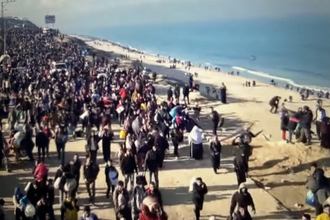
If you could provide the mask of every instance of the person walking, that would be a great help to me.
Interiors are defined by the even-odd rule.
[[[101,139],[98,134],[97,135],[95,131],[93,131],[91,135],[88,137],[87,142],[87,148],[89,151],[89,156],[92,162],[96,163],[97,157],[97,152],[99,148],[99,145],[98,145]]]
[[[323,118],[327,117],[326,116],[325,108],[324,110],[319,104],[315,112],[315,118],[312,120],[315,122],[316,126],[316,132],[319,140],[321,140],[321,127]]]
[[[47,148],[49,140],[45,133],[43,131],[39,131],[36,135],[36,140],[35,142],[38,149],[38,156],[39,160],[40,160],[44,161],[45,157],[45,151]],[[41,151],[42,153],[42,159],[41,156]]]
[[[132,197],[132,206],[133,220],[138,220],[140,215],[144,197],[145,197],[145,193],[146,191],[143,184],[143,180],[140,178],[143,176],[138,176],[136,179],[136,185],[133,190]]]
[[[215,174],[217,174],[217,170],[220,169],[221,152],[222,148],[220,141],[218,140],[218,136],[214,136],[214,137],[210,144],[210,148],[212,156],[211,158],[212,162],[212,166]]]
[[[144,169],[145,167],[145,173],[148,169],[149,171],[149,182],[152,182],[152,176],[154,176],[154,178],[157,188],[159,187],[158,171],[159,165],[158,155],[156,146],[153,146],[151,150],[148,151],[146,155]]]
[[[193,198],[192,198],[194,206],[194,211],[196,220],[200,220],[200,211],[203,209],[204,197],[207,194],[208,190],[206,185],[202,180],[199,176],[193,184]]]
[[[244,209],[244,216],[250,216],[250,215],[247,209],[248,206],[251,206],[252,210],[252,211],[255,215],[255,207],[251,194],[249,193],[247,188],[245,184],[243,183],[239,186],[238,191],[236,191],[233,195],[231,200],[230,211],[230,219],[232,220],[233,218],[233,214],[236,206],[239,211],[239,207],[243,209]]]
[[[84,166],[84,171],[85,183],[89,197],[90,202],[94,203],[95,201],[95,184],[99,170],[99,166],[93,162],[90,158],[86,158],[86,162]]]
[[[114,190],[118,182],[119,174],[119,173],[115,167],[113,166],[111,160],[107,161],[105,168],[105,178],[107,186],[106,197],[109,198],[110,188],[113,196]]]
[[[248,167],[245,155],[243,154],[245,153],[240,153],[242,154],[239,154],[235,157],[233,163],[234,161],[234,168],[237,178],[238,186],[240,186],[240,184],[246,182],[246,176],[248,171]]]
[[[132,218],[131,212],[128,204],[129,200],[129,196],[128,192],[124,186],[124,182],[122,181],[118,181],[118,184],[113,194],[113,200],[114,208],[116,216],[116,220],[120,220],[123,219],[127,220],[131,220]]]
[[[180,88],[178,84],[176,84],[174,91],[174,95],[176,100],[179,100],[180,98]]]
[[[66,127],[65,129],[65,125],[62,124],[58,130],[56,131],[55,136],[55,140],[58,156],[58,160],[61,160],[61,164],[64,166],[65,162],[65,145],[68,140],[68,133]]]
[[[213,135],[217,135],[217,129],[220,121],[220,117],[217,111],[214,110],[213,107],[210,107],[210,115],[213,125]]]
[[[306,137],[307,141],[306,145],[311,145],[311,126],[313,119],[313,114],[311,110],[310,110],[308,106],[304,106],[303,109],[303,116],[301,122],[302,131],[301,132],[301,136],[299,142],[303,142],[304,137]]]
[[[104,160],[107,164],[107,161],[111,160],[111,145],[112,135],[105,126],[103,130],[102,141],[102,151]]]
[[[173,92],[172,87],[169,87],[168,91],[167,89],[167,101],[170,101],[171,100],[173,96]]]
[[[184,88],[183,86],[183,99],[186,104],[186,98],[187,100],[188,106],[190,104],[189,99],[190,88],[189,88],[188,84],[185,84]]]
[[[125,154],[121,160],[120,163],[121,171],[125,178],[125,187],[127,190],[127,185],[130,180],[130,190],[133,190],[134,178],[134,171],[137,175],[138,172],[135,158],[132,152],[132,149],[128,149],[128,153],[125,153]]]
[[[80,160],[78,154],[75,154],[73,158],[73,161],[69,164],[71,164],[71,172],[73,176],[77,183],[76,188],[75,186],[74,192],[76,193],[78,192],[80,176],[80,170],[82,165]]]

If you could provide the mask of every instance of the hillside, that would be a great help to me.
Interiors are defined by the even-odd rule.
[[[34,28],[38,28],[39,27],[30,21],[28,20],[23,20],[12,18],[7,18],[9,17],[5,18],[4,18],[7,23],[6,29],[10,29],[18,26],[21,27],[24,25],[24,27]],[[1,17],[0,20],[0,54],[3,54],[3,34],[2,30],[3,22]]]
[[[7,22],[7,29],[12,28],[15,26],[20,26],[24,25],[26,27],[38,28],[39,27],[30,21],[28,20],[23,20],[11,18],[6,17],[8,18],[4,18]],[[2,19],[1,17],[0,20],[0,26],[2,29],[2,23],[3,25]]]

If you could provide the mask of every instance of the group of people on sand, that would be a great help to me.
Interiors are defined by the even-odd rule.
[[[95,202],[95,196],[100,169],[97,156],[101,147],[105,166],[104,173],[107,189],[104,193],[111,203],[117,220],[164,220],[168,219],[164,206],[167,202],[162,200],[160,181],[160,171],[164,166],[165,153],[173,144],[173,157],[180,159],[179,145],[183,144],[185,131],[189,137],[190,157],[197,160],[203,159],[203,137],[200,122],[201,107],[197,104],[190,106],[189,93],[193,91],[193,75],[189,76],[189,82],[181,88],[177,85],[167,91],[167,100],[161,101],[157,99],[154,80],[149,80],[143,70],[130,68],[124,69],[118,68],[118,62],[114,62],[105,57],[95,56],[92,67],[88,66],[81,46],[73,40],[64,42],[58,41],[54,33],[42,33],[40,29],[15,28],[7,32],[7,53],[10,58],[2,63],[0,79],[3,91],[1,116],[8,115],[8,127],[11,131],[8,141],[0,131],[0,152],[1,160],[12,148],[17,157],[27,156],[35,165],[31,174],[34,180],[28,183],[24,190],[16,187],[13,194],[16,220],[35,219],[55,219],[54,210],[55,196],[58,192],[61,215],[60,220],[77,220],[79,215],[79,186],[82,181],[85,186],[92,206]],[[252,220],[248,207],[252,207],[252,212],[256,211],[252,197],[245,184],[249,169],[249,158],[252,153],[251,140],[259,134],[246,131],[234,139],[232,143],[235,148],[234,168],[237,178],[238,191],[233,194],[229,214],[229,219],[242,220]],[[217,174],[220,164],[222,147],[216,132],[223,122],[218,112],[211,107],[209,111],[209,121],[212,126],[213,137],[209,144],[213,171]],[[205,196],[208,192],[207,184],[198,176],[192,180],[190,187],[196,220],[200,219]],[[85,155],[77,155],[68,159],[65,152],[67,142],[71,139],[86,138]],[[111,158],[111,143],[115,136],[112,130],[112,125],[114,118],[122,128],[119,134],[121,141],[118,157],[119,167],[115,167],[113,163],[116,158]],[[51,140],[55,142],[59,167],[53,179],[49,177],[48,168],[45,163],[49,156],[49,148]],[[310,129],[307,125],[310,120],[310,110],[304,107],[300,117],[295,115],[296,123],[301,125],[301,134],[306,136],[308,144]],[[84,206],[80,220],[94,220],[98,219],[89,206]],[[66,68],[54,69],[54,62],[64,63]],[[279,96],[270,104],[277,112]],[[38,149],[38,158],[36,161],[33,151],[35,145]],[[321,123],[318,116],[323,114],[321,110],[317,114],[317,121]],[[323,130],[319,128],[322,141]]]
[[[312,110],[307,106],[299,107],[297,112],[289,110],[285,107],[285,103],[283,102],[279,113],[281,122],[282,139],[292,144],[295,143],[291,140],[294,134],[296,136],[297,142],[301,142],[311,146],[312,142],[312,134],[316,134],[318,139],[320,142],[320,146],[327,149],[330,149],[330,122],[329,117],[326,116],[326,111],[322,106],[322,102],[318,102],[315,114],[313,114]],[[270,112],[277,113],[281,97],[277,96],[274,96],[269,103],[271,107]],[[312,132],[312,126],[313,122],[315,124],[316,132]],[[288,139],[286,134],[288,131]]]
[[[123,220],[137,219],[142,220],[167,219],[159,183],[159,170],[163,168],[163,162],[171,141],[174,148],[174,156],[179,160],[179,145],[183,143],[184,132],[189,133],[191,150],[190,156],[195,159],[203,159],[203,138],[199,122],[199,116],[201,109],[198,104],[189,108],[189,93],[193,90],[192,76],[183,88],[184,101],[180,104],[181,90],[177,85],[174,92],[168,91],[168,100],[158,104],[155,86],[144,75],[142,70],[134,69],[119,69],[116,62],[111,62],[107,58],[96,56],[92,68],[88,67],[80,45],[74,41],[59,42],[53,33],[43,33],[38,29],[19,28],[8,30],[7,53],[10,58],[2,63],[1,83],[4,96],[2,100],[3,108],[1,115],[8,114],[8,128],[11,132],[8,142],[1,133],[1,157],[5,157],[12,148],[18,157],[26,156],[35,164],[31,174],[34,180],[28,183],[24,190],[16,187],[13,194],[16,220],[35,219],[55,219],[54,212],[55,196],[58,192],[61,215],[60,220],[77,220],[80,211],[78,192],[81,181],[85,184],[91,204],[95,203],[96,182],[100,169],[97,159],[98,152],[101,147],[105,166],[104,172],[107,188],[105,195],[113,205],[116,219]],[[242,137],[234,141],[240,150],[234,163],[238,181],[239,189],[233,196],[230,212],[231,219],[252,219],[246,207],[251,206],[255,210],[252,198],[244,184],[248,169],[249,143]],[[214,137],[211,141],[210,149],[214,173],[220,168],[221,146],[217,136],[217,130],[221,122],[220,114],[210,107],[210,117]],[[192,197],[196,219],[199,220],[207,188],[201,178],[195,178],[192,185]],[[122,140],[119,155],[119,170],[113,166],[111,155],[111,143],[114,137],[111,124],[115,118],[122,127],[119,135]],[[84,161],[77,155],[68,159],[65,152],[66,146],[70,138],[86,138]],[[45,161],[49,158],[49,146],[53,139],[56,146],[59,167],[54,178],[50,178]],[[84,206],[80,220],[98,219],[89,206]],[[54,62],[65,63],[67,69],[52,69]],[[38,149],[38,159],[35,161],[33,151],[35,145]],[[124,181],[119,180],[122,174]],[[193,110],[192,116],[188,110]],[[147,171],[149,176],[144,176]]]

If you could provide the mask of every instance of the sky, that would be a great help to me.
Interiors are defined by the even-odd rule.
[[[236,20],[275,18],[280,18],[286,16],[305,16],[317,14],[330,17],[330,0],[15,0],[17,1],[6,6],[5,16],[27,17],[31,21],[40,26],[45,26],[43,17],[47,14],[56,16],[56,22],[55,27],[62,31],[70,33],[77,32],[83,32],[84,29],[99,28],[105,28],[113,26],[145,25],[152,24],[161,24],[165,23],[172,24],[180,22],[190,22],[238,19]]]

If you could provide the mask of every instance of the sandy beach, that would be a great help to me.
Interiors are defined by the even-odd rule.
[[[269,187],[268,193],[279,200],[289,210],[300,212],[308,211],[310,207],[306,206],[299,208],[295,207],[296,204],[305,204],[306,191],[305,184],[308,172],[310,162],[317,162],[320,167],[328,168],[330,164],[326,159],[329,155],[327,150],[320,151],[319,142],[314,134],[313,138],[313,142],[312,146],[307,147],[302,144],[288,144],[281,139],[280,118],[279,114],[273,114],[269,112],[269,100],[276,95],[282,97],[282,101],[290,96],[294,97],[292,103],[285,103],[285,107],[290,110],[296,111],[301,106],[308,105],[315,114],[317,96],[311,97],[306,101],[302,101],[298,92],[285,89],[258,82],[256,87],[243,87],[243,83],[253,80],[238,76],[234,76],[213,70],[205,70],[204,68],[192,67],[190,73],[198,72],[198,77],[193,79],[199,82],[213,85],[218,88],[223,82],[227,87],[227,93],[228,104],[223,105],[219,102],[205,100],[196,93],[191,94],[191,104],[202,99],[201,106],[214,106],[217,111],[224,117],[237,123],[225,123],[225,127],[247,127],[253,123],[251,130],[255,132],[262,130],[264,134],[253,140],[254,152],[250,161],[252,178],[260,183],[260,186]],[[126,49],[104,42],[99,45],[87,41],[87,44],[101,50],[108,51],[129,56],[133,60],[142,60],[142,65],[162,75],[182,81],[187,80],[184,73],[187,72],[184,66],[178,64],[176,69],[169,69],[170,64],[166,58],[167,63],[157,63],[158,57],[153,56],[146,54],[128,53]],[[323,99],[323,106],[326,112],[330,112],[330,100]],[[231,138],[223,143],[230,144]],[[203,113],[206,114],[209,109],[205,109]],[[312,128],[315,132],[315,124]]]
[[[314,210],[304,204],[305,197],[307,192],[305,185],[310,162],[317,162],[322,167],[326,168],[330,167],[329,152],[325,150],[320,151],[319,142],[313,135],[312,145],[308,147],[302,144],[288,144],[281,139],[280,120],[279,114],[273,114],[269,112],[269,100],[276,95],[284,99],[293,96],[293,102],[285,104],[286,108],[294,111],[307,104],[315,113],[317,97],[312,97],[306,101],[301,101],[298,93],[258,82],[256,87],[243,87],[243,82],[252,80],[204,68],[192,67],[189,72],[193,73],[198,72],[197,82],[213,85],[219,87],[223,82],[227,88],[227,104],[223,104],[219,101],[209,100],[202,96],[197,92],[191,92],[190,97],[191,106],[197,101],[202,108],[201,117],[201,124],[203,129],[207,134],[211,133],[211,126],[207,117],[210,105],[225,118],[224,128],[220,132],[223,148],[220,175],[215,175],[211,167],[211,163],[208,143],[204,142],[204,160],[198,161],[189,159],[189,150],[187,146],[187,139],[180,147],[180,159],[176,160],[170,156],[172,152],[172,144],[165,160],[164,168],[160,172],[160,187],[164,202],[164,208],[169,216],[169,220],[192,220],[194,216],[191,196],[188,192],[189,182],[192,177],[201,176],[210,191],[206,196],[201,219],[206,220],[215,215],[219,219],[227,219],[232,195],[237,189],[236,177],[232,166],[233,152],[231,144],[232,138],[244,129],[251,127],[253,134],[263,129],[263,134],[252,140],[253,154],[250,158],[250,177],[246,183],[254,200],[257,212],[253,219],[267,220],[284,219],[292,219],[307,211],[313,214]],[[113,53],[117,55],[129,56],[129,58],[120,58],[120,68],[127,68],[132,65],[132,61],[141,60],[143,66],[157,73],[156,93],[159,99],[165,99],[167,88],[177,80],[182,81],[187,81],[185,66],[177,65],[177,69],[169,69],[170,63],[157,63],[158,57],[128,52],[120,46],[114,46],[110,43],[97,41],[97,42],[86,39],[86,44],[96,49]],[[3,171],[0,172],[2,185],[0,192],[4,196],[7,203],[11,205],[13,184],[18,182],[22,189],[27,182],[32,180],[30,176],[31,170],[24,168],[24,163],[19,165],[13,165],[13,172],[8,174]],[[101,219],[115,219],[112,204],[105,196],[106,186],[104,178],[104,165],[101,164],[101,169],[96,185],[96,202],[92,209]],[[85,150],[85,139],[81,138],[67,143],[66,158],[72,158],[75,153],[83,155]],[[50,177],[55,174],[58,164],[55,146],[53,140],[50,147],[51,159],[46,161],[50,171]],[[118,158],[116,158],[120,141],[118,136],[121,127],[116,122],[113,127],[116,138],[111,148],[116,167],[118,167]],[[78,197],[80,206],[88,203],[88,196],[82,182]],[[6,206],[6,213],[9,218],[14,220],[12,206]],[[330,100],[323,100],[323,105],[327,112],[330,113]],[[55,205],[56,214],[59,215],[59,205]],[[98,160],[103,162],[100,150]],[[295,204],[302,204],[303,208],[297,208]],[[123,180],[123,175],[118,178]],[[315,125],[311,129],[315,131]],[[330,174],[330,169],[326,175]]]

